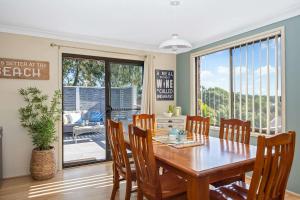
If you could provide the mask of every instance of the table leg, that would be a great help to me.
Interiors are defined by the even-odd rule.
[[[187,194],[188,200],[209,200],[209,185],[208,178],[206,177],[200,177],[202,178],[196,177],[190,177],[188,178],[187,187]]]

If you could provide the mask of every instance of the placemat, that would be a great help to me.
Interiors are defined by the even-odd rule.
[[[187,143],[168,144],[168,145],[172,147],[180,149],[183,148],[198,146],[204,145],[204,142],[196,141],[191,141]]]
[[[164,135],[165,136],[155,136],[154,135],[153,140],[176,148],[183,148],[197,146],[203,145],[205,143],[202,141],[197,141],[185,138],[179,141],[178,140],[173,138],[171,140],[168,136]]]
[[[152,139],[158,142],[166,144],[170,143],[171,140],[169,139],[168,135],[161,135],[159,136],[153,136]]]

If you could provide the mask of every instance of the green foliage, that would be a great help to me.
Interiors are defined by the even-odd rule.
[[[210,88],[206,89],[205,87],[202,87],[202,101],[200,97],[198,97],[198,108],[201,108],[203,117],[204,116],[208,116],[210,117],[210,121],[212,125],[219,125],[220,121],[220,118],[224,117],[225,118],[229,118],[229,93],[225,90],[221,88],[216,87],[214,88]]]
[[[113,87],[117,87],[136,86],[137,88],[138,94],[141,94],[142,92],[142,77],[143,79],[142,69],[140,66],[121,64],[111,64],[111,86]]]
[[[206,88],[202,86],[201,91],[198,95],[198,113],[202,113],[203,116],[210,116],[211,120],[211,124],[219,125],[220,121],[220,118],[231,118],[230,113],[230,93],[223,89],[218,87],[214,87]],[[260,96],[256,95],[253,96],[250,94],[247,95],[236,92],[232,96],[232,104],[234,101],[234,107],[232,117],[240,119],[246,120],[246,105],[248,102],[248,114],[247,119],[252,121],[253,113],[254,115],[254,122],[252,122],[256,128],[260,127],[260,119],[262,128],[267,128],[267,96],[265,95]],[[273,119],[275,116],[275,96],[270,96],[270,119]],[[278,106],[278,111],[280,117],[281,114],[281,106]],[[281,105],[280,98],[278,96],[278,104]],[[260,116],[260,108],[261,110],[261,119]],[[252,111],[254,107],[254,112]],[[240,117],[240,112],[242,114]]]
[[[105,63],[100,60],[87,59],[77,58],[63,58],[63,78],[64,86],[80,86],[101,87],[105,86],[104,82],[105,78]],[[141,95],[142,91],[143,72],[141,67],[134,65],[130,64],[126,64],[110,63],[111,79],[111,87],[119,87],[136,86],[139,95]]]
[[[208,104],[203,103],[199,98],[198,101],[199,108],[201,108],[201,112],[203,116],[208,117],[210,117],[210,123],[213,124],[216,117],[216,111],[207,105]]]
[[[19,110],[21,125],[27,129],[32,138],[33,145],[37,147],[40,150],[46,150],[50,148],[52,143],[56,140],[55,131],[55,122],[59,120],[61,111],[60,107],[61,93],[59,90],[56,90],[51,101],[49,105],[47,101],[49,96],[43,94],[40,90],[34,87],[30,87],[26,89],[20,89],[19,92],[21,96],[23,96],[24,100],[27,104],[25,106],[20,108]]]
[[[63,79],[64,85],[69,86],[104,86],[104,81],[105,77],[104,70],[105,64],[103,61],[97,60],[88,59],[76,58],[64,58],[62,63],[63,67]]]

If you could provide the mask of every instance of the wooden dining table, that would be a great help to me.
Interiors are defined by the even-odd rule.
[[[232,141],[221,139],[214,137],[208,137],[192,134],[188,134],[188,138],[197,141],[199,141],[200,145],[188,147],[178,148],[159,142],[153,140],[153,148],[155,157],[158,165],[183,177],[187,180],[187,198],[190,200],[195,200],[199,199],[204,200],[209,200],[209,184],[214,182],[223,180],[230,177],[253,170],[256,154],[256,146],[244,144]],[[153,133],[156,135],[167,135],[170,130],[157,130]],[[130,143],[128,134],[125,134],[125,142],[130,150]]]

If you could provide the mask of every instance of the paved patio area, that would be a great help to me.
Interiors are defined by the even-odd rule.
[[[77,143],[73,140],[72,133],[64,133],[64,163],[68,163],[82,161],[90,161],[101,160],[105,159],[105,146],[106,148],[105,134],[101,132],[102,133],[88,133],[77,136]]]

